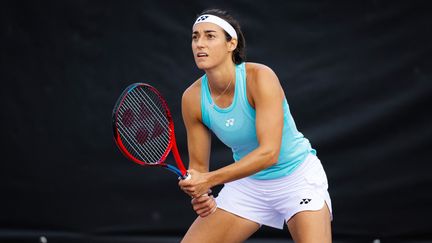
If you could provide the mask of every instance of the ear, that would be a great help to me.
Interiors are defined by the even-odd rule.
[[[231,53],[232,52],[236,49],[238,41],[237,39],[232,39],[228,42],[227,43],[228,49]]]

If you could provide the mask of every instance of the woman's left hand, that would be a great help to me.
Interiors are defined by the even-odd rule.
[[[216,202],[213,196],[212,194],[211,196],[211,191],[209,191],[209,194],[205,194],[199,197],[191,199],[191,203],[195,212],[201,217],[206,217],[210,215],[216,211],[217,207]]]
[[[211,186],[209,181],[208,178],[208,173],[201,173],[193,169],[189,169],[188,172],[190,176],[190,179],[181,180],[179,181],[179,185],[182,190],[193,198],[197,198],[205,194],[209,191]]]

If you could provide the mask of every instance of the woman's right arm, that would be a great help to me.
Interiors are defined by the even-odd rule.
[[[193,169],[202,172],[209,172],[209,165],[211,141],[211,135],[208,129],[202,122],[201,116],[200,95],[200,83],[198,80],[184,92],[182,99],[182,114],[187,133],[187,139],[189,158],[189,169]]]
[[[193,169],[200,172],[209,172],[209,165],[211,142],[211,135],[206,126],[202,123],[201,114],[200,81],[197,81],[188,88],[184,93],[182,99],[182,114],[187,133],[187,138],[189,158],[189,169]],[[200,197],[192,199],[193,208],[198,215],[202,217],[206,217],[215,211],[216,205],[214,198],[206,194]]]

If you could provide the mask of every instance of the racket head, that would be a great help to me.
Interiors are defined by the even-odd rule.
[[[164,162],[175,142],[173,120],[167,104],[165,100],[156,88],[148,84],[142,83],[135,83],[128,86],[119,97],[114,107],[112,115],[113,133],[116,144],[122,153],[130,160],[138,164],[148,166],[159,166],[168,167]]]

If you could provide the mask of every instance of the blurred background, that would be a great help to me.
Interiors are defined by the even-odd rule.
[[[185,130],[181,116],[181,92],[204,73],[195,66],[191,50],[191,29],[196,16],[206,8],[219,8],[228,10],[239,20],[246,38],[248,61],[267,64],[276,72],[284,89],[298,128],[312,143],[327,172],[334,211],[333,234],[335,242],[432,242],[431,150],[432,62],[432,9],[429,1],[393,1],[375,0],[353,1],[282,0],[256,1],[235,0],[225,1],[113,1],[53,1],[1,1],[0,6],[0,51],[2,127],[0,175],[0,242],[178,242],[196,216],[190,205],[190,199],[178,189],[176,176],[169,171],[138,166],[122,156],[112,140],[111,113],[117,98],[125,87],[134,82],[147,82],[159,89],[172,110],[180,152],[184,161],[188,161]],[[231,151],[214,137],[210,168],[216,169],[232,162]],[[290,239],[288,232],[263,226],[248,242],[275,242]],[[167,162],[174,162],[171,155]]]

